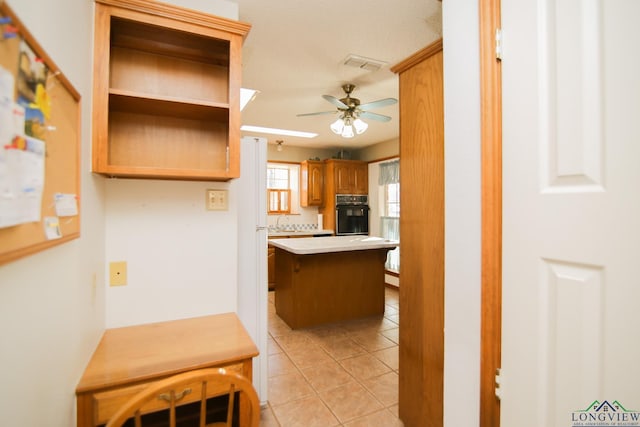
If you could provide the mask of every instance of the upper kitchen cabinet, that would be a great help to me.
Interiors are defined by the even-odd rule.
[[[336,194],[368,194],[368,167],[367,162],[346,160],[338,160],[332,159],[327,161],[327,174],[332,174],[333,182],[333,186]]]
[[[247,24],[155,1],[143,0],[96,0],[95,15],[93,117],[93,171],[109,176],[184,180],[225,181],[239,176],[241,55],[242,43],[250,28]]]
[[[300,203],[302,207],[316,206],[320,206],[323,204],[324,182],[324,163],[320,161],[305,160],[301,163],[300,184]]]

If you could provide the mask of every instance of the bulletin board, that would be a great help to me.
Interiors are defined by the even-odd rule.
[[[78,238],[80,234],[79,196],[80,192],[80,95],[6,3],[0,0],[0,265]]]

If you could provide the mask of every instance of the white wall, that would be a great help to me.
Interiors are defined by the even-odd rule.
[[[278,152],[277,147],[275,143],[269,143],[267,146],[267,157],[268,161],[293,162],[299,163],[305,160],[318,158],[321,160],[331,158],[337,154],[338,150],[336,149],[324,149],[300,147],[288,145],[285,140],[282,151]]]
[[[106,182],[106,262],[127,261],[127,286],[107,287],[106,297],[106,327],[114,327],[197,316],[231,311],[235,311],[237,302],[237,195],[229,191],[229,211],[206,211],[205,206],[205,193],[208,188],[229,189],[229,183],[184,182],[174,181],[112,179]],[[108,270],[105,270],[105,281],[108,281]]]
[[[52,426],[67,427],[75,425],[75,387],[104,327],[104,283],[102,277],[104,265],[104,226],[103,185],[101,179],[92,177],[90,170],[90,142],[93,2],[72,0],[33,0],[29,1],[9,0],[9,4],[39,43],[81,94],[81,188],[80,207],[82,215],[81,226],[81,238],[0,267],[0,412],[2,426]]]
[[[127,261],[128,285],[120,287],[106,287],[106,327],[114,327],[235,311],[237,307],[237,195],[231,188],[229,183],[112,179],[106,181],[106,268],[102,276],[108,284],[108,262]],[[237,4],[223,0],[169,0],[174,4],[234,19],[238,17]],[[205,211],[205,192],[207,188],[229,189],[229,211]]]
[[[456,2],[443,2],[443,13],[445,128],[445,336],[444,425],[448,427],[467,426],[477,426],[479,422],[480,310],[480,136],[480,117],[478,30],[478,2],[474,0],[463,0]]]
[[[237,20],[239,15],[238,10],[238,5],[235,1],[227,0],[212,0],[208,1],[204,0],[166,0],[163,2],[174,4],[183,7],[201,11],[207,13],[231,19]]]
[[[387,158],[394,157],[399,155],[399,139],[392,140],[386,141],[369,146],[359,150],[356,155],[359,160],[368,161],[374,161]]]

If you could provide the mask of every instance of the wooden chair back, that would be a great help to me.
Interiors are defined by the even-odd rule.
[[[241,427],[259,427],[260,407],[258,396],[251,382],[245,377],[237,373],[227,372],[221,368],[209,368],[181,373],[156,382],[135,395],[120,408],[107,423],[105,427],[120,427],[130,418],[135,419],[135,427],[142,427],[142,415],[151,411],[144,406],[154,407],[153,411],[157,411],[158,400],[165,402],[169,420],[169,427],[176,427],[176,407],[186,403],[199,402],[199,427],[214,427],[222,426],[231,427],[233,422],[235,397],[239,393],[241,408],[250,408],[246,412],[241,409],[240,413],[249,413],[249,420],[241,420]],[[206,399],[213,397],[225,395],[229,395],[226,423],[220,423],[206,424]]]

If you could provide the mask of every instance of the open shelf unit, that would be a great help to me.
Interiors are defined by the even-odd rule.
[[[96,0],[96,33],[95,37],[93,127],[93,171],[104,175],[141,178],[200,180],[228,180],[239,176],[240,122],[239,99],[241,68],[241,47],[250,25],[155,1],[141,0]]]

